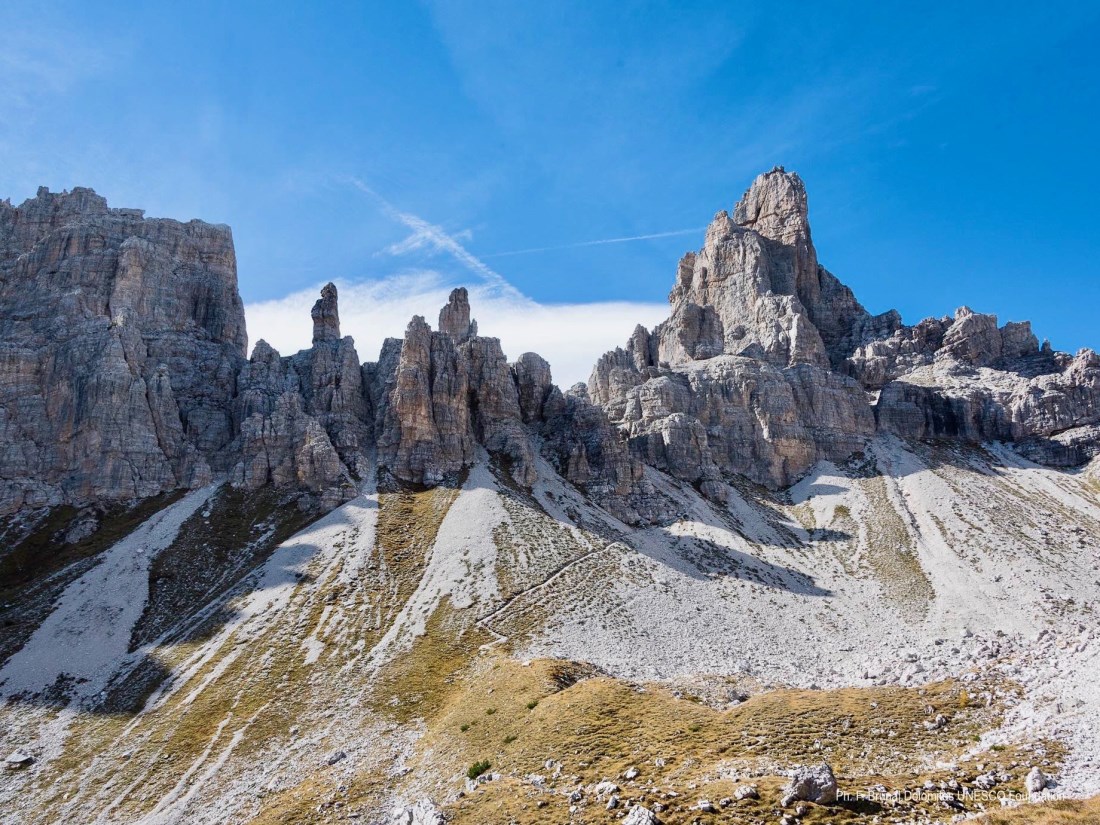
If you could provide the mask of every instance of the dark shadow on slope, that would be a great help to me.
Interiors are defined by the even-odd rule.
[[[713,580],[725,578],[733,578],[770,588],[805,596],[826,597],[834,595],[832,591],[817,586],[811,576],[792,568],[766,561],[750,554],[721,545],[708,539],[673,535],[666,530],[661,530],[667,537],[669,551],[667,555],[648,554],[642,546],[637,550],[679,573],[698,580]]]
[[[129,534],[154,514],[181,498],[185,491],[179,490],[152,497],[130,505],[123,504],[94,506],[81,509],[66,506],[9,517],[0,522],[0,668],[21,647],[47,616],[66,587],[100,562],[101,554]],[[72,542],[66,538],[86,533]]]
[[[810,498],[820,495],[835,495],[845,493],[846,489],[836,485],[820,483],[816,483],[807,486],[806,491]]]
[[[308,580],[298,569],[322,548],[302,538],[295,541],[293,534],[318,521],[350,525],[352,508],[376,504],[357,499],[325,515],[298,510],[293,496],[281,495],[273,488],[250,493],[224,487],[183,524],[174,543],[159,553],[150,570],[150,593],[146,609],[133,629],[130,654],[119,662],[105,693],[80,701],[80,710],[93,714],[133,716],[173,673],[162,662],[147,653],[144,645],[198,643],[209,640],[240,615],[228,603],[235,598]],[[9,704],[28,704],[54,709],[65,705],[80,692],[77,680],[65,673],[56,683],[38,693],[23,693],[3,699]],[[96,556],[63,569],[62,582],[37,619],[21,635],[21,648],[49,613],[61,592],[98,562],[102,549]],[[281,565],[266,564],[281,546],[286,557]],[[228,519],[224,534],[219,528],[220,517]],[[18,613],[23,605],[17,602],[6,607]],[[245,537],[245,541],[234,550],[234,543]]]
[[[149,575],[149,598],[145,611],[133,630],[130,645],[132,651],[163,636],[184,616],[189,615],[228,592],[253,570],[268,559],[275,548],[318,518],[318,513],[300,509],[294,500],[270,487],[251,492],[225,487],[204,507],[185,522],[176,541],[153,559]]]

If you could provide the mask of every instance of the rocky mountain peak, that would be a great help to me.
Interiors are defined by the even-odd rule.
[[[696,482],[717,473],[738,472],[772,487],[789,485],[818,460],[845,458],[878,429],[916,439],[930,436],[1021,441],[1031,456],[1052,463],[1080,463],[1100,451],[1093,428],[1100,420],[1100,374],[1069,356],[1041,348],[1027,321],[999,325],[996,317],[961,307],[952,318],[928,319],[908,328],[894,311],[871,317],[847,287],[820,265],[810,234],[806,188],[798,175],[778,167],[756,178],[732,212],[719,211],[706,231],[702,248],[681,258],[670,298],[671,316],[651,332],[638,328],[624,347],[599,359],[588,384],[592,397],[623,430],[640,460]]]
[[[336,286],[330,282],[323,287],[320,298],[315,302],[311,312],[313,323],[313,343],[339,340],[341,336],[338,309],[338,292]]]
[[[476,321],[471,320],[471,311],[469,302],[468,291],[464,286],[453,290],[450,294],[447,304],[439,311],[439,331],[460,342],[477,336],[477,326]]]
[[[600,358],[589,384],[564,393],[552,383],[549,363],[531,352],[509,364],[498,339],[479,336],[466,288],[451,291],[435,331],[418,315],[400,339],[387,340],[377,362],[361,363],[352,340],[341,336],[337,287],[327,283],[312,309],[313,347],[284,357],[262,342],[244,362],[245,333],[229,227],[144,218],[139,210],[112,209],[90,189],[40,194],[18,207],[0,204],[0,327],[12,353],[0,375],[0,435],[19,446],[0,455],[0,512],[27,505],[137,497],[202,482],[223,471],[240,487],[297,486],[325,507],[351,496],[371,460],[398,482],[432,486],[455,478],[485,451],[506,461],[519,484],[533,483],[540,455],[626,521],[646,520],[642,466],[649,464],[721,496],[720,478],[736,473],[773,487],[790,485],[818,461],[847,458],[879,430],[910,438],[955,437],[1017,441],[1042,461],[1074,464],[1096,454],[1100,419],[1100,370],[1094,356],[1072,357],[1041,348],[1028,323],[1005,323],[968,309],[907,327],[895,312],[871,317],[842,283],[820,266],[810,235],[806,189],[798,175],[778,167],[758,177],[731,212],[719,211],[698,249],[679,260],[668,319],[651,331],[636,326],[625,347]]]
[[[765,237],[790,245],[809,239],[808,203],[804,183],[796,173],[787,173],[782,166],[776,166],[770,171],[758,176],[734,208],[733,221],[740,226],[753,230]]]
[[[758,179],[734,212],[720,211],[698,250],[680,259],[668,320],[599,358],[590,383],[561,392],[545,359],[529,352],[509,362],[498,339],[477,334],[466,289],[452,291],[434,329],[418,315],[367,364],[340,330],[337,287],[327,284],[312,308],[313,346],[285,357],[261,339],[248,360],[228,228],[144,219],[138,210],[116,210],[88,189],[0,205],[0,736],[8,745],[0,797],[5,822],[349,821],[411,825],[499,821],[503,804],[521,800],[524,821],[690,822],[699,816],[877,823],[885,806],[836,808],[837,796],[891,782],[896,818],[926,821],[982,812],[984,794],[1097,789],[1098,650],[1095,617],[1100,510],[1100,357],[1041,349],[1028,324],[965,309],[907,327],[896,312],[871,317],[815,259],[800,180],[779,168]],[[1031,462],[1071,466],[1092,457],[1090,468],[1064,473]],[[761,781],[734,786],[730,766]],[[837,726],[838,701],[853,724]]]
[[[0,335],[6,355],[0,361],[0,440],[9,447],[0,457],[0,514],[28,506],[135,498],[202,482],[226,463],[224,448],[232,438],[229,410],[237,370],[243,362],[247,339],[231,232],[226,226],[145,218],[141,210],[108,208],[106,200],[87,187],[56,194],[44,189],[17,207],[0,204]]]

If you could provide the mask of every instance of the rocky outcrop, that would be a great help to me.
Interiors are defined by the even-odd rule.
[[[613,363],[622,356],[611,355],[597,365],[591,380],[610,419],[626,432],[633,453],[647,463],[687,481],[715,482],[724,474],[737,473],[772,487],[786,486],[819,460],[843,457],[859,449],[875,429],[873,413],[861,389],[851,380],[809,364],[780,369],[762,359],[725,354],[677,368],[649,367],[643,372]]]
[[[459,340],[448,332],[434,332],[419,315],[410,322],[391,372],[378,376],[383,383],[382,400],[378,423],[379,463],[401,481],[430,485],[437,484],[474,462],[479,441],[489,450],[507,454],[516,464],[518,476],[528,482],[533,475],[533,451],[522,425],[517,389],[497,339],[475,337]],[[451,304],[456,304],[456,295],[452,294]]]
[[[639,326],[624,349],[602,356],[588,383],[592,397],[627,434],[633,454],[683,480],[705,483],[718,492],[721,474],[738,473],[772,487],[789,485],[818,460],[841,458],[859,448],[876,427],[870,404],[859,382],[830,370],[832,360],[859,327],[871,319],[846,288],[819,266],[810,234],[805,189],[798,176],[777,168],[757,179],[732,213],[720,212],[707,230],[703,248],[682,258],[670,298],[671,317],[650,333]]]
[[[90,189],[40,194],[18,207],[0,202],[0,516],[25,508],[124,500],[206,483],[220,473],[247,490],[270,484],[306,494],[306,500],[325,509],[353,495],[375,462],[396,483],[435,485],[455,478],[486,450],[509,469],[517,485],[534,485],[542,459],[625,522],[656,521],[667,515],[647,480],[646,465],[697,485],[710,497],[723,498],[733,474],[776,488],[789,485],[819,461],[845,459],[878,430],[910,439],[941,438],[1012,441],[1027,458],[1058,466],[1078,465],[1100,454],[1100,359],[1089,349],[1072,356],[1041,346],[1029,327],[965,309],[907,327],[895,311],[872,317],[820,263],[811,237],[805,188],[798,176],[778,167],[756,179],[732,212],[720,211],[706,231],[702,248],[681,259],[670,298],[670,318],[651,331],[637,326],[625,347],[600,357],[589,382],[564,392],[553,384],[549,363],[530,352],[509,364],[497,339],[479,336],[466,289],[453,290],[434,331],[422,317],[412,319],[403,338],[386,341],[377,362],[361,363],[352,339],[341,335],[337,288],[328,283],[312,309],[312,347],[284,358],[261,340],[249,359],[231,235],[228,227],[145,218],[139,210],[112,209]]]
[[[516,482],[529,487],[537,479],[537,460],[540,452],[567,478],[624,520],[635,522],[645,519],[639,509],[650,492],[644,481],[641,464],[631,457],[619,434],[602,410],[592,404],[584,393],[563,393],[552,383],[549,363],[534,353],[525,353],[509,366],[497,339],[478,336],[470,315],[466,289],[456,289],[440,315],[441,330],[434,332],[422,317],[413,317],[401,342],[386,342],[379,364],[367,367],[377,411],[376,423],[379,465],[400,482],[428,485],[440,484],[476,461],[480,448],[504,461]]]
[[[140,210],[110,209],[103,198],[83,187],[59,194],[43,189],[19,207],[0,202],[0,431],[0,515],[22,508],[139,498],[169,489],[203,484],[227,463],[225,448],[233,436],[230,409],[236,374],[244,360],[246,339],[243,309],[237,289],[234,249],[229,227],[144,217]]]
[[[477,326],[476,321],[472,321],[468,295],[468,291],[464,288],[457,288],[450,294],[448,302],[441,310],[439,316],[439,330],[460,343],[472,337],[477,337]]]
[[[340,330],[338,306],[338,293],[334,284],[329,283],[322,289],[321,296],[315,303],[311,311],[311,315],[313,322],[313,330],[312,343],[316,344],[336,341],[340,340]]]
[[[822,763],[816,766],[800,766],[791,772],[789,782],[783,789],[781,805],[787,807],[797,801],[808,801],[823,805],[830,805],[836,802],[838,791],[838,785],[832,770],[828,764]]]
[[[268,484],[305,490],[326,509],[357,494],[356,481],[366,474],[371,443],[371,414],[361,366],[352,337],[340,337],[337,288],[331,283],[325,286],[312,311],[314,326],[313,347],[284,359],[264,341],[257,342],[251,357],[240,373],[233,410],[238,436],[233,449],[239,457],[232,474],[232,483],[252,490]]]
[[[977,313],[963,306],[951,318],[927,319],[912,327],[898,325],[889,333],[868,336],[845,360],[842,369],[877,395],[875,411],[879,429],[912,439],[956,437],[972,441],[1015,441],[1022,452],[1037,461],[1061,467],[1080,464],[1100,453],[1096,432],[1100,419],[1100,374],[1096,354],[1086,348],[1075,356],[1054,352],[1047,343],[1041,347],[1028,322],[998,324],[997,316]]]
[[[856,327],[871,318],[846,287],[819,265],[810,233],[806,192],[800,177],[778,167],[756,179],[731,214],[719,211],[706,231],[703,248],[697,253],[689,253],[681,260],[670,299],[673,317],[655,330],[657,361],[673,364],[725,354],[752,353],[778,367],[804,363],[827,367]]]
[[[839,460],[857,451],[876,429],[912,439],[954,437],[975,441],[1010,440],[1035,461],[1064,466],[1079,464],[1099,454],[1100,386],[1095,354],[1087,350],[1073,357],[1041,347],[1027,322],[998,325],[996,317],[961,308],[954,316],[905,326],[895,311],[871,317],[848,289],[819,264],[810,233],[806,192],[799,177],[778,167],[757,178],[731,214],[720,211],[706,231],[703,248],[682,258],[670,297],[671,317],[651,332],[638,326],[626,346],[601,357],[589,381],[590,396],[627,435],[633,455],[675,476],[720,492],[719,477],[735,472],[772,487],[786,487],[821,459]]]

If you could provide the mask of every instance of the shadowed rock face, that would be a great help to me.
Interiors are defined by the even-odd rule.
[[[232,451],[237,458],[231,477],[234,484],[255,490],[267,484],[304,490],[326,510],[356,495],[356,480],[364,476],[372,441],[370,408],[360,361],[351,337],[340,337],[337,288],[331,283],[323,288],[321,297],[313,307],[314,333],[313,347],[283,358],[263,340],[256,343],[250,361],[243,367],[237,381],[238,392],[233,405],[237,435]]]
[[[315,334],[312,348],[284,358],[261,340],[239,374],[232,415],[238,433],[230,451],[237,459],[231,477],[234,484],[254,490],[268,484],[305,491],[314,502],[326,509],[356,494],[357,481],[365,476],[373,458],[384,475],[403,483],[432,486],[451,480],[476,461],[482,449],[506,462],[516,483],[528,486],[536,481],[539,450],[568,478],[625,520],[642,521],[638,508],[647,493],[638,461],[631,458],[617,430],[609,424],[605,413],[582,396],[565,395],[552,383],[549,364],[531,352],[509,365],[497,339],[477,336],[465,289],[455,289],[440,315],[442,329],[433,331],[422,317],[413,317],[402,340],[388,339],[378,362],[360,365],[351,337],[339,338],[337,289],[329,283],[314,308]]]
[[[86,188],[56,195],[44,189],[17,208],[0,202],[0,452],[0,513],[61,503],[136,498],[177,487],[201,484],[226,464],[223,449],[232,438],[229,406],[247,345],[243,309],[237,289],[234,249],[229,227],[145,218],[139,210],[109,209],[105,200]]]
[[[642,519],[635,506],[646,495],[640,465],[632,458],[604,413],[582,395],[564,394],[551,382],[550,364],[534,353],[526,353],[509,366],[498,339],[477,336],[465,289],[455,289],[440,314],[440,331],[433,331],[422,317],[413,317],[402,341],[387,342],[378,366],[371,369],[379,465],[400,481],[433,486],[475,462],[480,447],[507,460],[516,483],[530,486],[537,478],[536,460],[540,450],[568,478],[628,522]]]

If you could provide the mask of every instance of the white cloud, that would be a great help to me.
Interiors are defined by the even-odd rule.
[[[414,253],[448,258],[447,274],[433,268],[410,270],[371,281],[337,280],[342,334],[353,336],[362,361],[376,360],[385,337],[402,337],[411,317],[420,314],[435,328],[440,310],[454,286],[468,287],[473,316],[478,322],[479,334],[500,338],[505,354],[513,361],[524,352],[535,351],[550,362],[555,382],[564,388],[588,379],[592,366],[601,354],[625,343],[637,323],[651,328],[669,314],[666,304],[619,301],[569,304],[541,304],[524,295],[462,244],[470,232],[450,232],[416,215],[400,210],[359,178],[347,178],[350,184],[376,201],[386,215],[412,232],[407,238],[382,250],[382,254],[399,255]],[[310,310],[323,284],[282,297],[245,306],[251,341],[264,339],[285,356],[310,346],[312,333]]]
[[[523,295],[509,285],[483,281],[469,286],[472,311],[481,335],[499,337],[509,361],[530,350],[538,353],[550,362],[555,382],[564,387],[586,380],[599,355],[624,344],[638,322],[650,328],[668,316],[668,305],[625,301],[572,304],[541,304]],[[337,281],[342,334],[354,336],[361,360],[376,360],[385,337],[402,337],[412,315],[422,315],[435,329],[439,311],[454,284],[432,270],[403,273],[383,280],[363,282]],[[262,338],[285,355],[310,346],[312,331],[310,311],[322,284],[278,299],[246,305],[249,334],[253,342]]]

